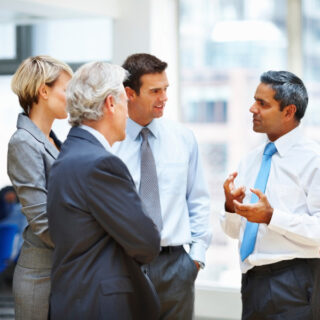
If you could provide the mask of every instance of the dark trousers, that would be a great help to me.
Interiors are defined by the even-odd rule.
[[[241,289],[243,310],[242,313],[242,320],[320,320],[320,259],[294,259],[263,266],[255,267],[242,276],[242,285]]]
[[[194,304],[194,282],[197,276],[198,272],[196,265],[181,245],[177,247],[164,247],[157,258],[150,264],[142,266],[142,270],[147,274],[154,285],[159,297],[161,305],[161,320],[188,320],[193,318]]]

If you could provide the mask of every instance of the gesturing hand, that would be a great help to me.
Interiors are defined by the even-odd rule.
[[[250,204],[243,204],[235,199],[233,202],[236,213],[248,219],[248,221],[258,223],[264,223],[269,224],[272,217],[273,212],[273,208],[271,207],[265,194],[258,189],[250,189],[250,191],[254,193],[258,196],[259,200],[258,202]]]
[[[237,172],[232,172],[225,181],[223,185],[225,196],[225,210],[229,212],[235,212],[234,204],[233,200],[237,200],[238,203],[242,203],[243,200],[245,196],[245,187],[241,186],[243,187],[235,188],[235,186],[234,181],[237,175]]]

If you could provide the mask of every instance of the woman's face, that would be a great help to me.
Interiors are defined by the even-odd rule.
[[[47,86],[48,98],[48,110],[50,114],[52,114],[53,118],[56,119],[64,119],[67,117],[66,104],[66,90],[69,80],[70,82],[71,77],[69,74],[63,71],[51,87]]]

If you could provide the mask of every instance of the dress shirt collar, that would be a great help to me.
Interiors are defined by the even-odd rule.
[[[132,119],[128,118],[127,123],[127,134],[134,140],[136,140],[139,136],[140,132],[143,127],[134,121]],[[155,138],[159,137],[158,136],[158,126],[157,121],[159,120],[154,119],[146,126],[150,131]]]
[[[98,131],[94,129],[93,128],[86,125],[81,124],[80,126],[79,124],[79,128],[83,129],[87,131],[95,137],[104,147],[107,151],[112,152],[111,148],[108,142],[104,136]]]
[[[302,135],[302,132],[299,126],[277,139],[274,143],[280,156],[283,157],[288,150],[301,139]]]

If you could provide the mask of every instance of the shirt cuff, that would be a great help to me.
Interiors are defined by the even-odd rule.
[[[208,249],[201,244],[199,243],[194,242],[196,243],[192,243],[189,254],[192,259],[198,261],[200,265],[200,267],[202,263],[204,268],[205,265],[205,257],[206,249]]]
[[[286,212],[276,209],[274,209],[272,216],[272,217],[268,226],[271,230],[276,232],[282,235],[284,235],[286,234],[286,230],[281,226],[287,226],[288,224],[287,222],[289,218],[289,221],[292,220],[292,215],[286,213]]]
[[[241,222],[241,217],[240,215],[233,212],[233,213],[227,211],[223,211],[225,214],[226,219],[231,223],[237,223]]]

